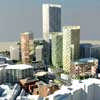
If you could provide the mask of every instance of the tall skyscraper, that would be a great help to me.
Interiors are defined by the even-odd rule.
[[[62,67],[62,52],[63,44],[62,46],[63,42],[62,39],[63,41],[63,37],[62,33],[54,32],[56,33],[52,33],[52,38],[51,39],[52,43],[51,41],[52,47],[52,62],[53,66],[58,67]]]
[[[34,51],[34,47],[33,38],[33,34],[30,32],[24,32],[26,33],[22,33],[21,36],[21,53],[22,59],[22,63],[27,64],[31,61],[30,60],[31,56]]]
[[[44,40],[48,42],[49,40],[49,34],[52,32],[61,32],[61,5],[51,4],[43,4],[43,36]]]
[[[64,26],[63,29],[63,70],[68,73],[70,73],[71,69],[71,62],[78,59],[79,57],[80,52],[79,54],[80,39],[80,26]]]
[[[44,51],[45,51],[43,55],[44,55],[44,62],[46,65],[50,65],[51,61],[51,51],[52,53],[51,48],[51,43],[50,34],[52,34],[54,32],[61,32],[61,5],[51,4],[43,4],[42,11],[43,9],[43,37],[45,41],[44,47]]]

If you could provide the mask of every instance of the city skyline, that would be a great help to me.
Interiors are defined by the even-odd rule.
[[[1,11],[0,22],[0,41],[15,41],[19,40],[20,34],[20,33],[28,31],[32,31],[34,34],[35,38],[41,38],[42,36],[42,0],[26,0],[22,1],[18,0],[1,0],[0,3],[0,13]],[[54,0],[57,2],[61,4],[62,6],[62,26],[69,25],[80,25],[81,27],[81,40],[99,40],[100,35],[99,34],[99,26],[100,20],[99,22],[100,12],[100,4],[98,0],[85,0],[83,1],[79,0],[75,1],[71,0],[68,1],[64,0]]]
[[[99,95],[100,89],[100,41],[93,41],[95,39],[99,39],[99,30],[100,4],[98,0],[87,0],[89,1],[83,0],[68,0],[22,0],[4,0],[0,2],[0,8],[1,13],[0,20],[1,21],[0,26],[0,68],[0,100],[59,100],[100,100],[100,93]],[[88,41],[91,39],[92,41]]]

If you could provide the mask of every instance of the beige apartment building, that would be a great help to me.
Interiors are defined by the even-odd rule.
[[[64,26],[63,29],[63,70],[68,73],[70,73],[71,69],[71,62],[75,60],[79,59],[79,50],[80,36],[80,26]]]

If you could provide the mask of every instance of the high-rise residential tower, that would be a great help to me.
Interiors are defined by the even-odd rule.
[[[64,26],[63,29],[63,70],[68,73],[70,73],[71,69],[71,62],[78,59],[79,57],[80,52],[79,54],[80,40],[80,26]]]
[[[48,42],[49,40],[49,34],[52,32],[61,32],[61,5],[53,4],[43,4],[43,36],[44,40]]]
[[[32,32],[25,32],[21,34],[21,53],[22,59],[22,63],[27,64],[31,61],[30,60],[31,56],[34,51],[34,45],[33,40],[33,36]]]
[[[63,44],[62,46],[63,42],[63,37],[62,33],[54,32],[56,33],[52,33],[52,38],[51,39],[52,43],[51,41],[52,47],[51,51],[52,49],[52,62],[53,66],[58,67],[62,67],[62,52]]]

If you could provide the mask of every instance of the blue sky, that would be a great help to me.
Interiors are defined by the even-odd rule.
[[[37,38],[42,37],[42,2],[45,1],[45,0],[4,0],[0,0],[0,41],[18,41],[16,40],[20,39],[20,33],[22,32],[29,31],[33,31],[35,37]],[[81,27],[81,39],[84,40],[99,40],[100,38],[100,0],[55,0],[54,2],[62,4],[62,26],[67,25],[80,25]],[[46,0],[52,2],[54,0]]]

